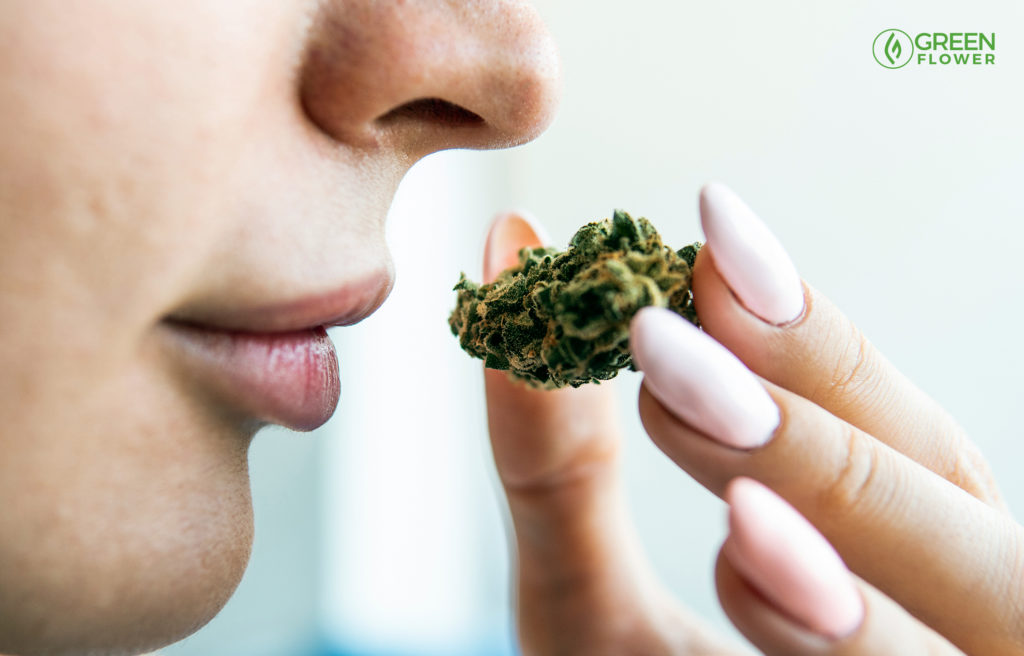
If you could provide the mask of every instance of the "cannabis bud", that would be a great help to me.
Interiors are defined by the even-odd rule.
[[[448,321],[465,352],[484,361],[486,367],[506,371],[533,387],[549,389],[611,379],[625,366],[635,371],[628,348],[628,329],[631,318],[644,306],[668,307],[697,325],[690,286],[692,269],[700,242],[675,251],[664,245],[656,229],[644,218],[634,219],[624,211],[615,210],[613,218],[587,224],[577,231],[565,252],[549,247],[520,249],[519,264],[503,271],[493,283],[478,285],[462,274],[456,286],[457,304]]]

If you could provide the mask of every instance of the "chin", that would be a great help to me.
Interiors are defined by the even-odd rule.
[[[252,540],[252,510],[247,475],[225,495],[211,498],[201,494],[182,495],[166,505],[124,503],[124,517],[112,517],[108,511],[104,524],[80,525],[73,522],[53,527],[42,548],[18,554],[16,561],[0,546],[0,653],[22,656],[103,656],[144,654],[180,640],[200,629],[219,612],[239,584],[248,562]]]

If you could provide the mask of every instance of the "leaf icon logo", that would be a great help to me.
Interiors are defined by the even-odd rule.
[[[914,52],[914,42],[911,36],[903,30],[893,28],[884,30],[877,35],[872,44],[873,55],[877,63],[886,69],[896,69],[904,67],[912,60]]]
[[[895,65],[902,54],[902,46],[896,32],[891,32],[885,46],[885,53],[891,65]]]

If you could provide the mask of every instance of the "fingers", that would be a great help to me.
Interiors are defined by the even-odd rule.
[[[730,533],[719,555],[715,573],[716,587],[725,612],[746,637],[769,656],[817,656],[954,655],[962,652],[883,595],[853,576],[826,540],[788,504],[764,486],[745,478],[733,479],[724,495],[730,507],[729,517]]]
[[[1003,515],[891,448],[798,395],[770,384],[758,389],[754,376],[725,348],[671,312],[650,307],[639,312],[630,331],[633,357],[645,375],[639,403],[643,424],[658,446],[696,479],[720,496],[729,480],[739,475],[750,476],[777,491],[821,530],[855,571],[966,651],[989,654],[1005,653],[1009,645],[1020,645],[1021,578],[1024,537],[1020,528]]]
[[[860,332],[858,328],[819,292],[802,284],[786,252],[764,224],[738,197],[722,185],[714,184],[702,189],[700,207],[707,244],[696,261],[694,280],[694,300],[704,329],[740,358],[753,372],[819,405],[903,453],[986,502],[1001,507],[1002,502],[986,462],[956,422],[930,398],[895,369]]]
[[[721,644],[699,621],[669,599],[651,573],[626,509],[618,468],[620,444],[615,398],[610,384],[549,391],[534,390],[510,380],[503,371],[485,370],[489,431],[497,470],[506,493],[514,526],[518,558],[518,619],[520,640],[524,654],[582,653],[597,654],[695,653]],[[486,282],[517,261],[516,254],[520,247],[541,245],[542,237],[537,223],[518,214],[499,215],[490,229],[485,250],[484,275]]]

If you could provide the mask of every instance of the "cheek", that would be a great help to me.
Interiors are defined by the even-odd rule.
[[[263,142],[269,130],[290,119],[296,93],[288,90],[290,66],[302,17],[300,3],[248,0],[215,3],[187,0],[161,5],[104,1],[80,6],[58,0],[16,0],[0,6],[0,142],[0,244],[17,244],[0,258],[0,316],[10,303],[11,316],[66,314],[90,319],[82,330],[130,330],[152,321],[179,293],[207,249],[232,228],[231,202],[247,193],[235,173],[250,155],[250,144]]]
[[[54,0],[6,3],[0,11],[18,10],[18,20],[0,21],[0,112],[10,119],[0,131],[0,169],[12,174],[0,184],[0,243],[0,315],[4,320],[0,350],[0,649],[0,653],[139,653],[182,638],[209,620],[227,600],[243,574],[253,535],[246,452],[252,431],[212,409],[170,377],[168,363],[146,354],[143,334],[178,294],[196,261],[231,224],[223,204],[237,195],[231,178],[246,143],[267,130],[254,116],[278,121],[290,97],[283,88],[290,31],[301,17],[294,3],[252,0],[224,3],[190,0],[161,8],[133,3],[102,2],[79,8]]]
[[[0,653],[132,653],[157,648],[190,634],[212,618],[237,586],[246,566],[252,540],[252,514],[247,467],[247,448],[252,431],[242,432],[227,418],[211,419],[198,426],[195,417],[204,415],[149,366],[141,366],[91,390],[81,390],[72,423],[57,410],[26,425],[7,426],[0,438],[0,508],[0,582]]]

